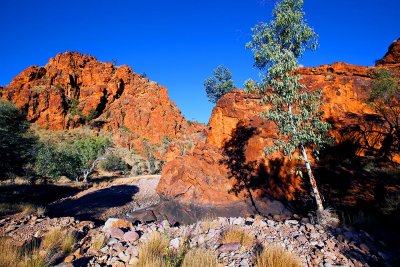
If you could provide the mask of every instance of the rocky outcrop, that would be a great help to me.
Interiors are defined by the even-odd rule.
[[[131,68],[125,65],[121,66],[116,66],[111,63],[103,63],[91,56],[73,52],[59,53],[43,67],[33,66],[26,69],[12,80],[10,84],[0,90],[0,97],[14,102],[26,115],[28,121],[50,130],[69,129],[87,125],[94,128],[112,131],[117,142],[122,145],[141,149],[143,141],[153,144],[162,144],[163,138],[176,139],[199,130],[187,122],[180,112],[175,103],[171,102],[166,88],[152,81],[133,72]]]
[[[382,59],[377,61],[377,66],[400,66],[400,39],[398,39],[391,44],[387,52],[383,58]]]
[[[191,154],[167,163],[163,170],[161,179],[157,189],[160,195],[165,199],[192,205],[202,206],[207,205],[230,207],[232,203],[247,202],[249,212],[254,211],[254,206],[260,206],[257,199],[264,203],[265,199],[281,200],[285,202],[293,200],[306,188],[302,178],[295,175],[293,171],[298,164],[277,153],[265,157],[264,148],[270,146],[278,131],[272,123],[260,118],[260,113],[266,109],[260,105],[260,96],[250,94],[246,94],[242,91],[234,91],[221,98],[213,110],[208,126],[206,141],[197,145]],[[380,146],[384,137],[371,134],[386,127],[367,100],[372,77],[378,67],[365,67],[342,63],[337,63],[313,68],[300,68],[298,72],[302,77],[302,82],[310,90],[321,89],[326,103],[322,108],[324,112],[324,119],[332,124],[331,134],[338,144],[354,145],[357,155],[364,156]],[[391,65],[379,65],[396,73],[398,67]],[[390,55],[395,55],[395,49],[392,44]],[[273,214],[277,210],[262,209]],[[373,146],[368,145],[373,141],[375,142]]]

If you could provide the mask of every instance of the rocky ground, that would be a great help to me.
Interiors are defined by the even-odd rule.
[[[64,261],[56,266],[135,266],[140,257],[140,245],[148,240],[152,233],[158,232],[168,240],[170,251],[178,250],[185,244],[188,249],[198,247],[208,248],[215,251],[218,262],[225,266],[254,266],[254,260],[258,251],[263,247],[275,244],[284,248],[300,260],[303,266],[396,266],[391,264],[395,257],[386,251],[384,246],[373,240],[367,233],[346,228],[337,228],[333,229],[311,224],[306,219],[300,220],[288,220],[279,222],[258,217],[254,218],[217,218],[213,220],[206,220],[191,225],[174,227],[166,221],[134,225],[126,220],[109,218],[105,224],[97,227],[90,221],[78,221],[71,217],[55,218],[29,215],[18,219],[4,219],[0,221],[0,235],[5,235],[21,242],[27,242],[33,238],[41,238],[45,232],[53,227],[57,227],[61,229],[74,229],[79,239],[71,253],[64,258]],[[244,232],[251,242],[244,243],[236,242],[223,242],[223,234],[230,229],[236,229]],[[100,246],[96,243],[99,238],[103,241]]]
[[[263,217],[209,218],[190,225],[176,226],[165,220],[160,222],[140,223],[126,216],[130,211],[153,205],[159,201],[155,190],[159,176],[119,179],[106,186],[88,189],[74,196],[59,200],[51,205],[50,210],[60,209],[59,216],[50,215],[16,215],[0,220],[0,236],[9,236],[19,245],[28,244],[34,240],[40,240],[49,230],[54,228],[74,232],[77,238],[77,242],[70,253],[52,263],[59,266],[134,266],[141,259],[140,246],[147,241],[154,232],[160,233],[168,242],[170,252],[200,247],[215,251],[215,256],[222,266],[254,266],[255,257],[262,248],[274,245],[281,246],[300,260],[303,266],[396,266],[397,258],[381,243],[374,240],[365,232],[343,227],[331,228],[312,223],[306,218],[294,220],[276,221]],[[232,240],[228,242],[223,239],[224,234],[232,229],[243,232],[250,242],[243,242]],[[133,191],[127,190],[131,187],[135,187]],[[110,217],[126,218],[116,219]],[[78,209],[79,213],[74,214]]]

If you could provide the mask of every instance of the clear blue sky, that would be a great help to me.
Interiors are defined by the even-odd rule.
[[[222,63],[232,71],[236,86],[242,87],[244,81],[249,78],[257,79],[259,73],[253,67],[252,52],[245,49],[245,45],[251,38],[251,29],[257,22],[268,22],[275,0],[205,0],[201,1],[189,0],[140,0],[115,0],[111,1],[97,0],[24,0],[0,0],[0,85],[7,85],[12,78],[30,65],[45,65],[50,57],[54,57],[57,53],[67,51],[76,51],[93,55],[102,61],[118,60],[118,65],[127,64],[137,73],[146,72],[150,79],[168,87],[171,99],[175,101],[187,119],[193,119],[207,123],[213,105],[207,101],[202,82],[212,75],[213,69]],[[307,54],[300,62],[306,66],[313,66],[341,61],[362,65],[373,65],[375,60],[383,56],[391,42],[400,37],[400,0],[305,0],[305,9],[307,20],[320,36],[320,47],[318,51]]]

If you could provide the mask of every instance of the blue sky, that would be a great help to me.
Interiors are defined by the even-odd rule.
[[[258,71],[253,68],[253,60],[251,51],[245,49],[245,44],[251,40],[251,29],[256,23],[270,21],[274,0],[205,0],[201,1],[189,0],[152,1],[120,0],[107,1],[101,0],[34,0],[30,1],[14,0],[0,0],[0,85],[7,85],[12,78],[30,65],[45,65],[50,57],[54,57],[57,53],[67,51],[76,51],[93,55],[103,62],[117,59],[118,65],[127,64],[137,73],[146,72],[149,78],[167,87],[172,100],[176,102],[186,118],[204,122],[208,121],[213,105],[207,101],[202,82],[212,75],[213,70],[221,63],[231,70],[236,85],[241,88],[244,81],[249,78],[257,79]],[[362,65],[373,65],[375,60],[383,56],[391,42],[400,37],[399,0],[335,0],[331,1],[305,0],[306,19],[319,35],[320,48],[315,52],[307,53],[300,63],[306,66],[313,66],[341,61]]]

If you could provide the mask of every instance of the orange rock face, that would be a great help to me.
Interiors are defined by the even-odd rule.
[[[293,200],[304,188],[301,178],[291,172],[298,163],[290,160],[277,153],[266,157],[263,148],[270,146],[276,136],[277,130],[274,124],[263,119],[258,115],[266,109],[260,103],[260,96],[247,94],[242,91],[237,90],[222,97],[214,108],[208,126],[207,135],[205,143],[199,143],[190,154],[167,163],[163,170],[161,179],[157,191],[165,198],[200,205],[226,205],[247,199],[251,196],[255,199],[269,197],[282,200]],[[373,139],[377,141],[374,146],[379,148],[383,138],[375,135],[368,136],[366,129],[374,130],[384,127],[382,123],[370,124],[366,117],[376,117],[377,115],[373,108],[367,101],[371,80],[376,67],[367,67],[352,65],[344,63],[336,63],[313,68],[301,68],[298,72],[302,77],[302,82],[310,90],[322,89],[325,102],[323,107],[324,113],[323,119],[332,123],[331,134],[338,144],[347,141],[358,142],[359,148],[358,155],[365,155],[368,150],[364,145]],[[400,67],[395,62],[399,62],[398,49],[400,42],[397,41],[378,65],[389,69],[396,74]],[[249,183],[244,187],[244,181]],[[245,190],[250,187],[250,191]]]
[[[10,84],[0,90],[0,97],[12,101],[26,114],[28,121],[50,130],[69,129],[81,126],[85,124],[95,128],[112,131],[118,143],[127,146],[140,147],[143,139],[147,139],[151,143],[161,145],[163,138],[177,139],[186,134],[199,130],[195,127],[190,125],[181,114],[175,103],[171,102],[168,95],[167,89],[133,72],[131,68],[125,65],[117,67],[110,63],[103,63],[90,56],[72,52],[67,52],[56,55],[43,67],[30,67],[14,78]]]
[[[390,46],[387,53],[385,55],[381,60],[377,61],[377,66],[390,66],[394,67],[396,66],[400,66],[400,39],[399,39],[395,41],[390,45]]]

